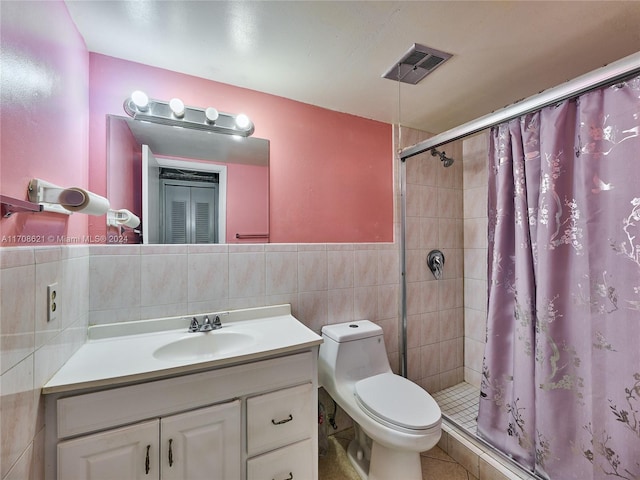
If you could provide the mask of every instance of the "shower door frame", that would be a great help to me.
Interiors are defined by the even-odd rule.
[[[401,227],[400,232],[400,277],[401,281],[400,316],[400,372],[402,376],[407,377],[407,317],[406,244],[406,160],[431,149],[456,140],[469,136],[491,127],[551,105],[624,78],[640,73],[640,51],[611,63],[593,71],[516,103],[436,135],[413,146],[405,148],[400,152]]]

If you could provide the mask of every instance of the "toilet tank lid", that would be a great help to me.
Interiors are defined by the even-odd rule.
[[[363,320],[327,325],[322,328],[322,334],[337,342],[344,342],[381,335],[383,334],[382,328],[372,322],[364,320]]]

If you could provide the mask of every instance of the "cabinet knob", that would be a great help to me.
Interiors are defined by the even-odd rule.
[[[173,459],[172,444],[173,440],[171,439],[169,439],[169,450],[168,455],[169,467],[173,467],[172,466],[174,462]]]

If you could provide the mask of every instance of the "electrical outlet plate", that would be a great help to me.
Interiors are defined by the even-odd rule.
[[[50,322],[56,319],[57,317],[59,300],[58,299],[59,296],[58,285],[56,282],[47,286],[47,321]]]

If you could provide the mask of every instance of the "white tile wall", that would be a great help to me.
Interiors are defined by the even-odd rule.
[[[91,246],[89,281],[91,291],[89,309],[90,324],[101,324],[191,313],[291,302],[295,317],[317,332],[326,324],[365,318],[377,322],[398,318],[398,287],[399,257],[396,244],[285,244],[217,246],[211,249],[180,246],[127,246]],[[397,352],[397,341],[392,346],[391,352]]]
[[[0,441],[1,445],[0,479],[41,479],[44,475],[43,453],[44,443],[44,412],[40,391],[45,383],[85,341],[88,318],[89,296],[89,248],[85,246],[65,247],[16,247],[0,249],[0,368]],[[57,319],[47,323],[47,284],[58,283]]]

